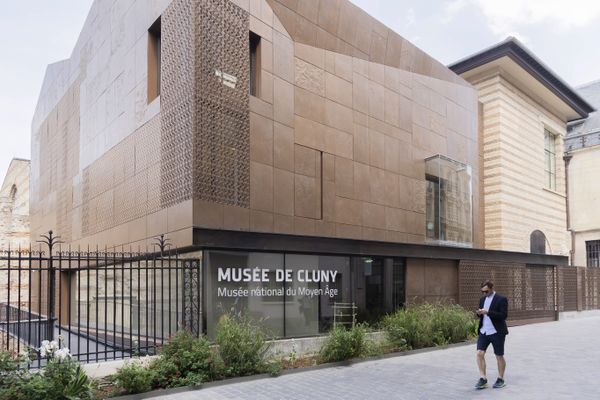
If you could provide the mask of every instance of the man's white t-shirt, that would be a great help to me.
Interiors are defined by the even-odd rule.
[[[495,329],[491,320],[487,314],[486,314],[484,315],[483,316],[483,322],[482,327],[480,330],[481,333],[487,335],[492,335],[498,332]],[[488,295],[484,301],[484,303],[483,308],[487,311],[489,311],[490,306],[495,295],[494,291],[493,294],[489,296]]]

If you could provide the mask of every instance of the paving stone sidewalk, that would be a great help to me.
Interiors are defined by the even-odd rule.
[[[506,377],[507,387],[500,389],[488,389],[477,391],[473,388],[478,376],[475,360],[475,345],[464,346],[430,352],[366,362],[344,367],[338,367],[292,374],[271,378],[233,384],[155,398],[161,400],[298,399],[316,400],[325,399],[436,399],[542,399],[547,400],[570,399],[600,399],[599,381],[600,349],[600,317],[590,317],[516,327],[511,328],[506,341],[507,372]],[[497,375],[497,367],[490,347],[486,358],[488,365],[488,377],[492,384]]]

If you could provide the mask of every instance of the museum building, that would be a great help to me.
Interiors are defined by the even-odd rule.
[[[233,309],[248,312],[278,337],[311,336],[328,330],[339,311],[350,305],[358,321],[372,322],[408,302],[442,300],[460,301],[466,296],[478,296],[477,283],[468,281],[468,272],[485,262],[506,265],[566,265],[567,257],[483,249],[482,159],[477,91],[468,82],[347,0],[125,0],[116,2],[94,2],[70,58],[48,66],[32,125],[30,212],[32,239],[51,229],[72,246],[151,248],[157,236],[164,234],[181,255],[202,259],[202,329],[211,336],[219,316]]]

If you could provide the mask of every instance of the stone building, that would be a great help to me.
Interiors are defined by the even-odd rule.
[[[595,112],[590,114],[588,118],[573,122],[569,124],[567,137],[565,141],[566,153],[566,162],[568,175],[569,211],[569,229],[571,233],[572,245],[571,263],[577,266],[600,267],[600,211],[597,206],[600,201],[600,185],[598,181],[598,171],[600,171],[600,112]],[[600,109],[600,80],[577,88],[578,93],[597,109]]]
[[[585,118],[594,108],[515,38],[509,38],[498,44],[452,64],[450,68],[467,80],[477,89],[480,107],[483,166],[482,198],[484,222],[484,244],[486,248],[493,249],[561,255],[569,255],[570,243],[567,231],[567,218],[565,170],[562,158],[565,148],[564,143],[569,121]]]
[[[0,251],[15,250],[28,250],[30,243],[29,198],[29,185],[30,161],[14,158],[10,164],[0,190]],[[27,299],[28,277],[26,272],[8,274],[5,269],[0,274],[0,303],[6,303],[9,298],[7,290],[11,290],[10,303],[16,304],[20,294],[22,303]],[[0,253],[0,268],[7,268],[8,264],[5,253]],[[16,268],[17,264],[14,260],[17,256],[13,252],[11,267]]]
[[[481,164],[476,91],[468,82],[348,1],[218,0],[126,0],[115,2],[95,1],[70,58],[48,66],[32,125],[31,215],[33,235],[52,229],[71,245],[146,247],[164,233],[181,252],[191,251],[202,258],[202,314],[209,335],[222,310],[242,304],[256,317],[268,317],[269,328],[278,336],[302,336],[320,333],[329,326],[336,304],[355,303],[361,320],[372,320],[412,300],[458,299],[460,266],[462,262],[492,260],[512,263],[554,265],[566,263],[562,257],[484,251],[480,188]],[[328,297],[303,295],[323,289],[335,294]],[[252,288],[276,295],[241,295]],[[257,267],[261,274],[258,281],[245,276]]]
[[[10,247],[12,249],[28,249],[30,241],[29,210],[29,183],[30,161],[16,158],[11,161],[0,190],[0,249],[6,250]]]

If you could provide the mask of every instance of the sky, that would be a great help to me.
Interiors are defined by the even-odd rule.
[[[600,1],[593,0],[350,0],[354,3],[444,64],[449,64],[503,40],[508,36],[515,36],[565,81],[574,87],[600,79],[600,51],[596,51],[600,37]],[[0,16],[0,111],[0,180],[4,177],[12,157],[30,158],[31,122],[42,83],[46,65],[69,57],[93,0],[20,0],[4,2]]]

